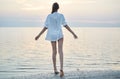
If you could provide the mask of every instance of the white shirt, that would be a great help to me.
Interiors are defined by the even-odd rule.
[[[48,29],[46,37],[46,40],[52,41],[56,41],[60,39],[61,38],[63,38],[62,27],[61,25],[65,26],[66,24],[65,20],[64,15],[57,12],[55,12],[53,13],[48,15],[46,19],[44,27],[45,25],[46,29],[47,27]]]

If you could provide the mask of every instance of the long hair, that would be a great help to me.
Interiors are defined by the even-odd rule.
[[[59,9],[59,5],[56,1],[55,4],[54,2],[52,6],[52,10],[51,14],[55,12]]]

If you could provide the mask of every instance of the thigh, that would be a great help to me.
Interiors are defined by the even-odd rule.
[[[58,50],[61,51],[63,50],[63,38],[62,38],[58,40]]]
[[[56,41],[51,41],[52,49],[54,51],[56,51]]]

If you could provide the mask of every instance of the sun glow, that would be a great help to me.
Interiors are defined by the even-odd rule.
[[[15,23],[16,19],[18,20],[19,19],[21,20],[22,18],[23,22],[24,22],[31,19],[31,22],[33,18],[33,23],[35,19],[32,17],[37,18],[37,21],[41,20],[43,21],[50,12],[51,14],[52,5],[54,2],[58,2],[60,6],[59,12],[64,14],[68,22],[69,21],[73,26],[75,23],[75,27],[77,25],[82,25],[79,23],[93,23],[91,24],[98,23],[113,23],[119,26],[120,22],[120,15],[119,17],[120,11],[120,5],[119,7],[120,0],[1,0],[0,3],[0,19],[1,17],[0,21],[3,25],[7,24],[9,21],[9,19],[11,24]],[[25,23],[18,23],[18,25],[23,24]],[[2,19],[5,19],[5,22],[3,22],[4,20]],[[13,22],[13,23],[11,22],[12,20]],[[33,26],[35,24],[34,22]],[[14,19],[15,21],[13,21]],[[25,19],[26,18],[28,19]],[[41,19],[38,19],[39,18]]]

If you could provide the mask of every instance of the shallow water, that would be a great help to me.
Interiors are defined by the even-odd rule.
[[[81,27],[83,28],[72,27],[72,28],[79,38],[78,39],[74,39],[72,35],[65,29],[63,27],[64,37],[64,70],[68,72],[70,71],[81,70],[120,70],[120,48],[119,50],[120,44],[120,28],[110,28],[100,27],[102,28],[94,27],[89,27],[91,28],[85,27]],[[1,27],[0,30],[0,75],[0,79],[7,78],[15,76],[28,75],[33,74],[37,74],[47,72],[53,72],[53,69],[51,57],[51,46],[50,42],[45,40],[45,37],[46,33],[42,35],[40,39],[37,41],[34,40],[34,38],[39,32],[42,28],[24,27],[6,27],[8,28]],[[59,57],[57,54],[57,65],[59,71]]]

